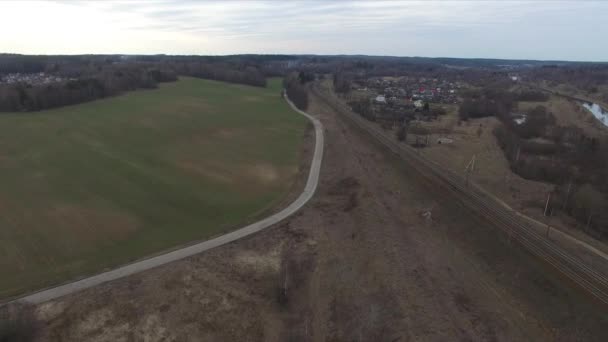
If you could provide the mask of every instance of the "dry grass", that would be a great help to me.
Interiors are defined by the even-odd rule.
[[[437,128],[449,128],[451,133],[441,134],[435,133],[431,135],[429,147],[421,149],[422,154],[446,168],[464,176],[467,166],[475,155],[475,168],[469,176],[476,182],[517,209],[525,212],[529,201],[542,201],[551,185],[540,182],[525,180],[512,172],[502,150],[498,145],[492,131],[500,122],[494,117],[475,119],[464,122],[459,126],[454,123],[458,121],[456,110],[451,110],[447,115],[434,122],[420,124],[424,127],[428,127],[437,132]],[[438,137],[448,137],[455,141],[451,144],[437,144]],[[410,135],[407,141],[412,142],[415,138]],[[481,127],[481,135],[478,136],[478,132]]]

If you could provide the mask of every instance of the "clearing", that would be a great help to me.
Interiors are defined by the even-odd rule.
[[[5,298],[100,271],[197,240],[205,239],[259,218],[281,203],[295,185],[307,126],[306,119],[292,111],[280,95],[281,84],[279,79],[270,80],[267,89],[191,78],[182,78],[178,82],[162,84],[159,89],[137,91],[121,96],[63,108],[33,113],[11,113],[0,116],[0,271],[4,275],[0,281],[0,298]]]

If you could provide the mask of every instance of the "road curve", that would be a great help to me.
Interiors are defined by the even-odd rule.
[[[17,299],[11,302],[22,302],[38,304],[70,294],[107,282],[121,278],[185,258],[208,250],[234,241],[258,232],[279,222],[296,212],[306,204],[313,196],[318,184],[324,144],[323,127],[320,121],[307,113],[296,108],[294,104],[285,96],[286,100],[294,110],[307,118],[314,124],[315,132],[315,147],[308,178],[302,194],[286,208],[264,219],[221,236],[209,240],[130,264],[105,272],[73,282],[40,291]]]

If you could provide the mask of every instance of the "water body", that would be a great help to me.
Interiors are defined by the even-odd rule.
[[[600,122],[606,126],[608,126],[608,111],[605,111],[602,107],[595,103],[588,104],[590,103],[583,103],[583,107],[584,107],[592,113]]]

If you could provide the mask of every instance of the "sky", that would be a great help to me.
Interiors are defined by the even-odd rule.
[[[594,61],[608,61],[608,1],[448,1],[196,1],[192,0],[102,1],[5,1],[0,1],[0,52],[31,54],[138,54],[217,55],[251,53],[270,54],[351,54],[409,56],[561,60]]]

